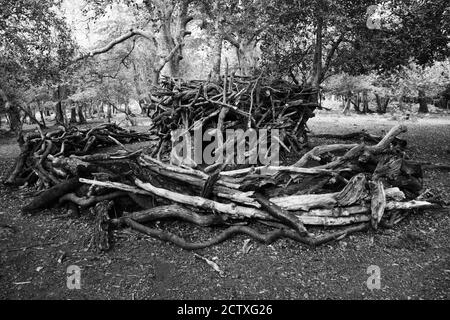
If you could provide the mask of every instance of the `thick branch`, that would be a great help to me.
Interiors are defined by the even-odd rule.
[[[128,218],[124,220],[126,224],[133,229],[155,238],[159,239],[166,242],[170,242],[186,250],[196,250],[212,246],[220,243],[228,239],[237,234],[244,234],[258,241],[266,244],[270,244],[281,238],[285,237],[310,246],[316,246],[335,240],[340,239],[352,233],[358,232],[367,229],[367,224],[365,223],[343,229],[332,233],[317,237],[301,237],[295,232],[283,229],[277,229],[266,234],[262,234],[252,228],[243,226],[233,226],[225,230],[214,238],[204,242],[192,243],[188,242],[174,234],[157,229],[149,228]]]
[[[74,62],[80,61],[80,60],[107,52],[113,48],[117,45],[135,36],[141,36],[149,40],[155,41],[155,37],[152,35],[142,30],[136,29],[131,29],[130,31],[119,37],[113,40],[103,47],[94,50],[88,53],[89,54],[82,55],[75,59]]]

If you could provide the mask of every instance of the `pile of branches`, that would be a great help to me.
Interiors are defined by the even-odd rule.
[[[126,130],[115,124],[102,124],[95,127],[82,129],[73,126],[66,128],[62,126],[55,130],[44,133],[42,130],[24,135],[19,135],[19,143],[21,150],[20,156],[16,160],[14,165],[8,174],[4,182],[11,185],[26,185],[31,186],[36,185],[38,190],[47,189],[52,186],[58,185],[69,176],[65,173],[54,166],[59,160],[69,156],[69,155],[80,156],[88,155],[102,148],[107,148],[113,146],[118,146],[126,150],[124,144],[148,141],[152,139],[149,134]]]
[[[84,154],[65,154],[61,143],[55,153],[57,137],[63,134],[74,137],[81,135],[73,141],[82,141],[75,150],[82,151],[91,136],[101,137],[97,140],[106,143],[111,127],[106,126],[101,128],[27,139],[34,151],[18,158],[28,164],[20,168],[34,172],[40,170],[29,163],[39,163],[58,179],[51,188],[40,192],[32,201],[22,208],[23,212],[32,213],[54,206],[66,207],[70,215],[76,216],[88,208],[97,215],[92,241],[98,249],[107,250],[111,243],[111,231],[126,226],[145,234],[190,250],[204,248],[222,242],[236,234],[244,234],[258,241],[268,244],[282,238],[289,238],[304,244],[315,246],[344,237],[349,234],[371,228],[390,227],[402,220],[407,214],[425,208],[433,208],[437,205],[421,197],[422,181],[422,168],[406,159],[402,144],[395,143],[397,135],[407,131],[405,126],[396,126],[375,144],[338,144],[318,146],[306,153],[291,165],[279,166],[252,166],[238,169],[223,165],[207,172],[189,167],[177,166],[162,162],[144,151]],[[169,219],[181,220],[202,227],[215,228],[207,241],[191,242],[156,225],[155,222]],[[129,134],[127,138],[142,139],[141,135]],[[40,179],[44,176],[39,172],[36,176]],[[47,147],[51,141],[54,147]]]
[[[172,131],[181,128],[190,131],[196,128],[200,128],[204,131],[210,128],[217,128],[221,133],[228,129],[279,129],[281,142],[287,151],[296,153],[300,152],[307,142],[307,120],[314,116],[313,110],[321,107],[317,102],[317,90],[310,87],[303,87],[279,80],[269,83],[260,77],[256,78],[240,77],[226,74],[222,77],[223,83],[196,80],[190,81],[175,80],[169,77],[162,82],[162,86],[153,91],[151,97],[155,110],[152,116],[152,132],[160,137],[160,144],[154,155],[159,154],[170,141]]]

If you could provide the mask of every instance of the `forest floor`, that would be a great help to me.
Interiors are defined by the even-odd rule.
[[[251,250],[245,254],[241,251],[246,236],[238,236],[217,246],[197,251],[201,255],[215,261],[225,273],[222,277],[203,261],[195,257],[194,253],[133,232],[127,229],[115,233],[115,245],[108,253],[97,254],[87,249],[91,235],[92,215],[86,214],[78,219],[54,217],[63,210],[56,209],[48,210],[36,215],[21,215],[20,207],[30,200],[25,196],[26,190],[10,189],[0,185],[0,299],[450,299],[450,210],[426,211],[411,215],[393,229],[355,234],[340,241],[311,249],[290,240],[281,240],[269,246],[253,242]],[[409,129],[405,136],[409,144],[408,152],[414,159],[439,163],[450,164],[450,117],[426,117],[404,120]],[[363,129],[375,134],[386,132],[400,120],[386,116],[345,116],[322,113],[309,122],[312,133],[347,133]],[[450,200],[450,176],[447,171],[426,170],[424,186],[440,193],[446,200]],[[20,151],[12,138],[0,138],[0,173],[4,174]],[[207,237],[204,230],[177,222],[161,222],[159,226],[194,237]],[[81,267],[81,290],[67,289],[67,268],[70,264]],[[381,288],[372,290],[367,288],[368,266],[379,266],[381,273]],[[311,138],[311,145],[331,143],[336,140]]]

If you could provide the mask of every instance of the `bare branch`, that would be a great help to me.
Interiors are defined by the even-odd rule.
[[[75,62],[79,61],[88,57],[93,57],[93,56],[107,52],[116,46],[116,45],[121,43],[135,36],[141,36],[156,43],[155,38],[153,35],[139,29],[131,29],[130,31],[123,35],[113,40],[105,46],[94,50],[87,54],[83,55],[82,55],[74,60],[74,62]]]
[[[323,67],[321,76],[321,80],[323,80],[331,64],[331,62],[336,51],[340,44],[344,39],[344,34],[341,34],[338,39],[334,42],[333,43],[327,55],[324,67]]]
[[[230,34],[226,33],[223,33],[223,38],[230,43],[230,44],[239,49],[240,47],[240,45],[236,38]]]

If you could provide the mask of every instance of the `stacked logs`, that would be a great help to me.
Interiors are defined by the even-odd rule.
[[[207,172],[197,169],[172,165],[158,160],[142,150],[111,153],[102,153],[69,155],[63,152],[42,152],[39,157],[35,150],[48,150],[38,146],[57,137],[41,136],[41,142],[31,139],[34,152],[24,161],[44,159],[42,165],[60,178],[54,186],[41,192],[23,208],[23,212],[32,213],[55,205],[66,207],[69,213],[79,215],[80,209],[93,208],[97,214],[95,240],[97,247],[104,250],[109,248],[111,230],[125,226],[188,250],[204,248],[222,242],[236,234],[244,234],[264,243],[271,243],[280,238],[289,238],[304,244],[315,245],[342,238],[349,234],[370,228],[391,227],[403,219],[409,212],[424,208],[433,208],[437,205],[419,198],[422,187],[422,169],[406,159],[403,150],[403,144],[395,143],[398,135],[406,131],[405,126],[396,126],[375,144],[339,144],[318,146],[306,153],[292,165],[278,166],[257,166],[228,170],[225,165],[212,172]],[[155,222],[169,219],[181,220],[202,227],[213,227],[219,230],[210,240],[199,242],[189,242],[177,235],[151,225]],[[87,141],[95,130],[79,132],[81,141]],[[334,230],[325,233],[318,227],[326,226]],[[81,144],[76,151],[85,150]]]
[[[19,143],[21,152],[14,165],[8,174],[4,182],[11,185],[36,185],[38,190],[47,189],[52,186],[58,185],[68,177],[67,173],[57,169],[54,165],[58,161],[70,155],[81,156],[91,154],[98,149],[116,146],[126,150],[124,144],[146,141],[152,140],[147,133],[140,133],[124,129],[115,124],[101,124],[92,128],[83,128],[72,127],[66,128],[62,126],[54,130],[45,133],[41,131],[30,133],[25,135],[21,134],[19,138]]]
[[[155,111],[152,116],[152,132],[160,137],[160,144],[154,155],[160,154],[166,143],[170,142],[171,132],[179,128],[189,131],[200,127],[204,130],[211,128],[217,128],[221,133],[228,129],[260,129],[267,128],[280,130],[280,139],[287,151],[299,153],[307,142],[306,125],[308,119],[314,116],[313,111],[321,106],[317,103],[317,91],[309,87],[303,87],[279,80],[271,82],[265,81],[261,77],[255,78],[241,77],[225,74],[222,78],[222,83],[195,80],[189,81],[175,80],[169,77],[162,82],[162,86],[154,90],[150,98],[154,106]]]

